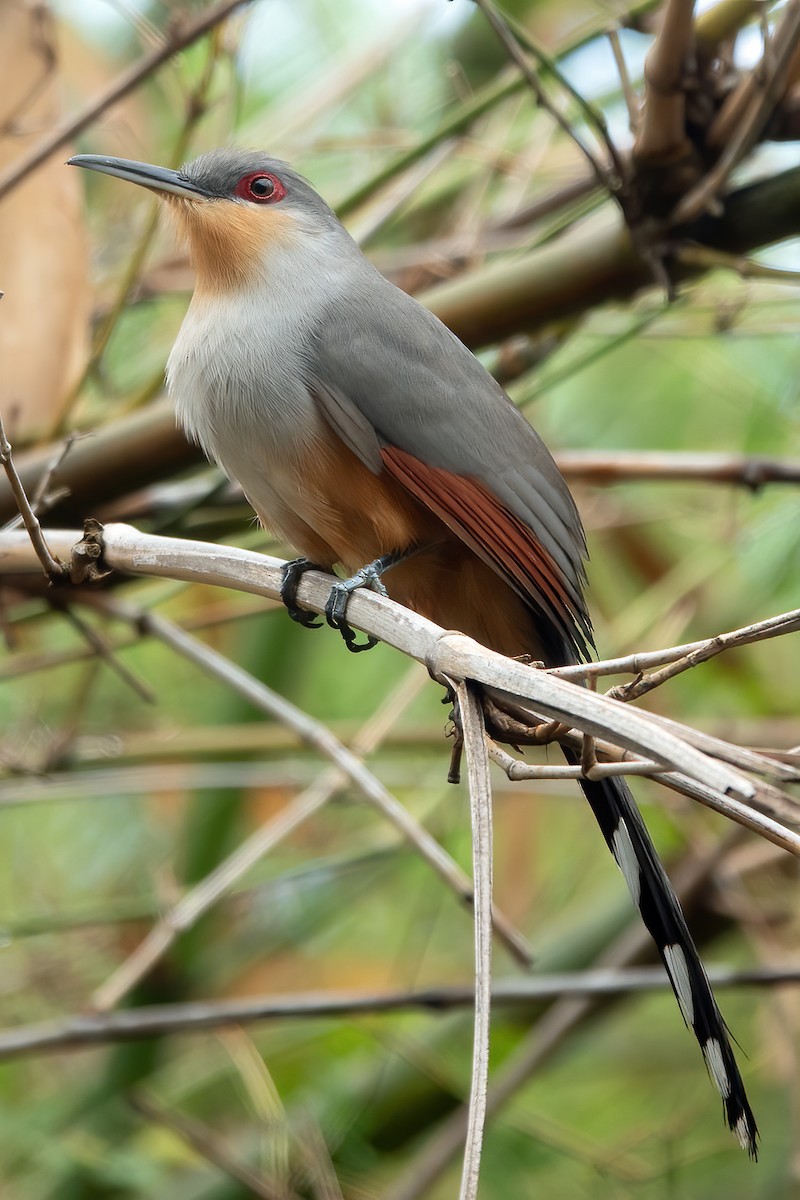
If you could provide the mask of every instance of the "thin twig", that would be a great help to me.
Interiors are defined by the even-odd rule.
[[[488,1118],[497,1114],[512,1098],[548,1061],[569,1036],[596,1009],[600,995],[571,996],[564,994],[532,1028],[494,1074],[487,1100]],[[435,1183],[457,1155],[463,1142],[466,1125],[466,1108],[462,1105],[441,1121],[428,1140],[406,1166],[398,1182],[386,1191],[384,1200],[416,1200],[431,1193]],[[638,922],[630,925],[599,958],[599,966],[607,968],[629,967],[649,946],[649,934]],[[688,862],[673,875],[675,890],[683,905],[705,883],[725,851],[716,847],[701,859]]]
[[[684,265],[706,271],[721,269],[732,271],[743,279],[760,279],[778,283],[784,283],[794,287],[800,286],[800,271],[773,267],[758,262],[744,255],[732,254],[713,248],[690,244],[677,246],[674,259]]]
[[[499,13],[491,0],[474,0],[475,4],[481,9],[510,58],[519,69],[534,94],[537,104],[550,114],[587,160],[598,182],[612,197],[616,198],[619,190],[617,182],[603,165],[583,142],[571,124],[555,105],[551,103],[513,33],[505,20]]]
[[[53,456],[45,468],[37,484],[31,500],[31,509],[37,516],[41,516],[46,510],[69,494],[69,488],[57,488],[53,494],[49,490],[53,477],[61,466],[75,442],[84,435],[77,433],[71,433],[66,437],[61,445],[56,446]],[[14,529],[24,522],[21,513],[7,523],[6,528]]]
[[[486,1099],[488,1084],[491,1004],[492,902],[492,793],[481,703],[477,690],[466,681],[455,684],[460,725],[467,761],[472,832],[475,924],[475,994],[473,1055],[468,1120],[459,1200],[477,1200],[480,1167],[486,1112]]]
[[[726,650],[794,632],[800,629],[800,609],[795,609],[713,637],[656,651],[638,652],[623,657],[573,666],[551,668],[549,672],[567,679],[577,679],[627,673],[639,675],[649,668],[675,662],[699,652],[711,651],[708,657]]]
[[[144,1039],[178,1033],[198,1033],[212,1029],[282,1020],[325,1020],[413,1010],[437,1013],[469,1008],[475,1004],[474,986],[446,984],[389,992],[345,991],[256,996],[231,1000],[200,1000],[98,1013],[80,1013],[0,1031],[0,1060],[84,1047]],[[593,969],[498,981],[492,987],[492,1006],[513,1008],[563,997],[623,995],[667,990],[671,986],[662,967]],[[800,984],[800,965],[770,967],[738,968],[708,966],[707,973],[713,988],[774,987]]]
[[[243,1186],[250,1194],[263,1200],[299,1200],[297,1193],[265,1179],[240,1163],[225,1149],[217,1135],[205,1125],[193,1118],[167,1110],[139,1091],[128,1094],[128,1103],[143,1118],[168,1130],[177,1136],[197,1154],[215,1167],[225,1175]]]
[[[141,699],[150,704],[157,704],[158,697],[155,691],[128,668],[118,659],[110,642],[102,632],[87,622],[69,605],[60,603],[54,606],[74,627],[89,644],[96,655]]]
[[[610,689],[606,694],[626,702],[637,699],[680,674],[705,662],[731,648],[765,640],[800,630],[800,610],[794,611],[727,634],[720,634],[660,669],[648,675]]]
[[[640,116],[640,106],[630,78],[620,40],[618,28],[614,27],[607,31],[607,36],[612,52],[620,79],[623,94],[628,114],[630,132],[636,135],[639,126]]]
[[[371,751],[425,678],[416,673],[412,688],[407,681],[392,693],[361,732],[352,751],[346,748],[323,726],[227,659],[163,618],[151,613],[131,612],[129,618],[205,671],[224,681],[257,708],[288,724],[300,737],[336,764],[271,820],[258,829],[208,875],[190,890],[163,916],[137,948],[96,992],[92,1001],[97,1010],[113,1007],[155,964],[183,931],[191,927],[237,880],[279,842],[321,808],[349,780],[411,843],[464,902],[473,903],[470,881],[434,838],[424,830],[363,764],[358,756]],[[513,954],[529,965],[532,955],[524,940],[502,916],[495,912],[495,928]],[[117,615],[124,616],[125,610],[116,606]]]
[[[602,110],[588,100],[579,89],[572,85],[567,76],[562,72],[557,60],[534,38],[521,22],[509,16],[502,16],[495,10],[499,19],[507,24],[508,28],[521,46],[534,56],[540,65],[546,69],[577,105],[588,125],[593,127],[606,149],[616,177],[613,181],[619,185],[625,180],[627,166],[610,135],[606,118]]]
[[[49,548],[40,523],[30,503],[13,461],[12,447],[6,435],[4,424],[0,415],[0,463],[4,469],[29,538],[46,576],[51,583],[64,578],[66,571],[64,564],[54,557]]]
[[[169,35],[161,45],[135,62],[83,108],[81,112],[54,130],[26,155],[15,163],[0,180],[0,199],[4,196],[44,162],[57,150],[63,147],[97,119],[110,107],[132,92],[162,65],[178,52],[186,48],[250,0],[224,0],[189,22],[173,21]]]

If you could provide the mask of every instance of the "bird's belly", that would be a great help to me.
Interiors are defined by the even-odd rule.
[[[301,366],[270,356],[258,366],[239,359],[235,334],[221,344],[216,328],[198,328],[196,321],[177,340],[168,364],[168,381],[181,425],[243,490],[262,522],[307,556],[327,567],[339,562],[353,571],[386,552],[404,549],[424,537],[441,536],[441,525],[386,473],[374,474],[348,449],[325,421],[314,399],[301,382]],[[262,382],[256,391],[253,378]]]

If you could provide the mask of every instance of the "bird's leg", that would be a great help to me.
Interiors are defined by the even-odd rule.
[[[361,587],[367,587],[381,595],[388,596],[387,590],[380,579],[385,571],[416,553],[419,547],[413,547],[407,550],[390,552],[376,559],[362,568],[349,578],[333,585],[325,609],[326,620],[331,627],[339,630],[348,649],[355,653],[373,648],[379,640],[369,636],[364,643],[357,643],[355,631],[347,624],[346,617],[347,606],[351,593]]]
[[[451,754],[451,759],[447,779],[448,783],[455,784],[460,783],[461,775],[461,764],[464,745],[464,741],[460,710],[455,690],[447,684],[442,703],[453,705],[448,718],[452,723],[452,730],[448,729],[445,736],[453,736],[453,744]]]
[[[298,607],[297,600],[297,591],[302,577],[307,571],[316,570],[328,573],[328,568],[318,565],[303,556],[285,563],[282,569],[281,578],[280,597],[291,619],[308,628],[322,628],[322,622],[318,620],[315,613]]]

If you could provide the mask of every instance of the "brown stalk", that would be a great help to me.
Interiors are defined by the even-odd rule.
[[[646,96],[633,152],[635,161],[665,165],[686,156],[691,148],[686,132],[686,102],[685,83],[688,62],[694,43],[693,24],[694,0],[666,0],[657,37],[645,63]]]

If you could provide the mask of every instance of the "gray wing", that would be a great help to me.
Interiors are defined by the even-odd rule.
[[[391,284],[365,262],[364,273],[354,276],[348,294],[324,311],[317,327],[307,380],[331,426],[372,471],[381,470],[380,446],[396,447],[424,463],[479,482],[530,530],[559,567],[577,611],[586,612],[582,599],[586,546],[579,515],[565,482],[542,440],[471,352],[428,310]]]

